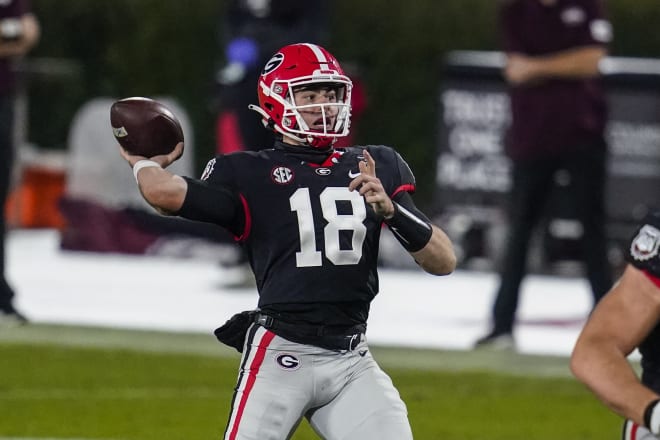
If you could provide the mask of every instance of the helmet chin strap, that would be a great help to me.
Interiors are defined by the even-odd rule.
[[[306,143],[306,140],[296,136],[283,130],[276,124],[272,123],[273,122],[269,115],[259,106],[251,104],[249,104],[248,108],[258,113],[262,116],[262,123],[266,129],[272,129],[281,134],[293,138],[302,143]]]
[[[331,147],[335,142],[337,138],[333,137],[319,137],[309,135],[311,136],[307,136],[307,144],[314,148],[322,148]]]
[[[335,143],[336,139],[335,137],[325,137],[309,135],[303,138],[293,133],[285,131],[276,124],[270,124],[269,121],[271,121],[270,116],[260,107],[249,103],[248,108],[259,113],[262,117],[262,124],[267,128],[271,128],[284,136],[291,138],[304,145],[307,145],[313,148],[323,148],[330,147]]]

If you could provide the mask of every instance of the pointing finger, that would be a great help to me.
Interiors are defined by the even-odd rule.
[[[367,174],[372,176],[376,176],[375,167],[375,161],[369,152],[365,149],[363,149],[363,154],[366,160],[366,163],[361,161],[360,166],[361,171],[366,173]],[[365,166],[363,171],[362,164],[366,165]]]

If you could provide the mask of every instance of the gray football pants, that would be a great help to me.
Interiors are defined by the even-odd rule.
[[[291,342],[254,323],[248,331],[237,383],[224,440],[289,440],[304,415],[319,436],[326,440],[408,440],[413,438],[407,415],[407,410],[391,380],[380,368],[372,357],[364,338],[353,351],[338,352]]]
[[[652,434],[646,427],[638,425],[630,420],[625,420],[622,432],[622,440],[658,440],[658,437]]]

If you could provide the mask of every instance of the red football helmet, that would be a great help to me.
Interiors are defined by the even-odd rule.
[[[314,44],[303,43],[289,45],[282,48],[266,63],[258,82],[259,107],[250,104],[250,108],[260,113],[265,126],[305,144],[318,148],[324,148],[333,144],[335,140],[348,134],[350,123],[352,82],[344,73],[335,57],[322,47]],[[296,105],[294,98],[294,91],[322,86],[336,91],[336,99],[331,102]],[[300,111],[318,111],[322,124],[311,127],[305,122]]]

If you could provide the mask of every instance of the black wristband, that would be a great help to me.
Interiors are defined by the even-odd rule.
[[[650,431],[651,429],[651,419],[653,412],[654,409],[657,404],[660,403],[660,399],[655,399],[648,404],[644,412],[643,418],[644,420],[644,424]]]
[[[384,221],[389,227],[395,237],[403,246],[408,252],[415,252],[420,250],[425,247],[430,240],[433,232],[431,225],[415,215],[395,202],[393,202],[395,212],[392,217]]]

